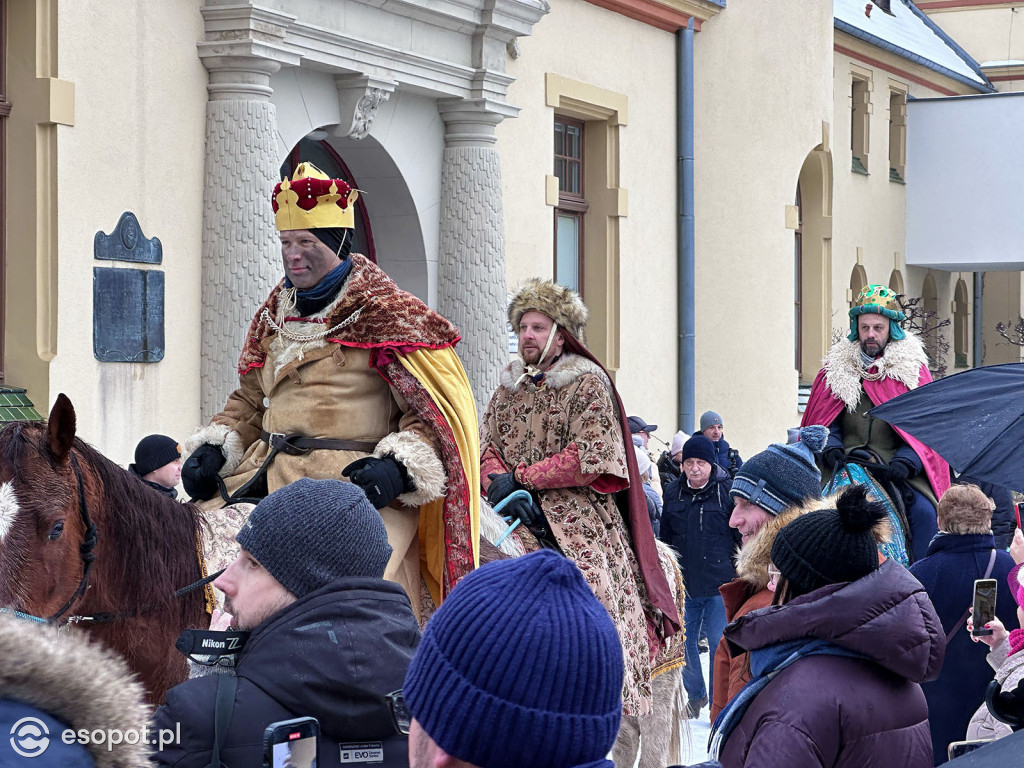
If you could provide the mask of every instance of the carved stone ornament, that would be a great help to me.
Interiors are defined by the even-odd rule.
[[[369,135],[380,107],[388,99],[396,87],[396,83],[383,79],[366,76],[338,76],[335,80],[338,93],[341,118],[339,122],[339,134],[355,139],[360,140]]]
[[[348,136],[357,139],[363,139],[368,135],[376,116],[377,111],[381,104],[389,98],[390,93],[381,88],[373,88],[360,98],[356,105],[351,129]]]
[[[112,233],[108,235],[101,231],[97,232],[94,237],[94,258],[102,260],[112,260],[154,264],[160,264],[162,260],[162,245],[159,238],[146,238],[142,232],[138,220],[132,212],[126,211],[121,216]]]

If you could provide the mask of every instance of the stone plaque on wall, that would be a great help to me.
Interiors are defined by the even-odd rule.
[[[146,238],[142,232],[138,220],[132,212],[126,211],[121,216],[113,232],[108,235],[99,230],[94,237],[94,258],[102,260],[112,260],[154,264],[160,264],[162,260],[162,245],[159,238]]]
[[[93,303],[94,323],[94,357],[101,362],[132,362],[153,363],[162,360],[164,355],[164,271],[100,267],[94,267],[94,299]]]

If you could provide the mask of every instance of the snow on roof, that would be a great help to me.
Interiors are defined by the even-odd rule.
[[[980,68],[1010,67],[1024,65],[1024,60],[998,60],[996,61],[987,61],[980,64]]]
[[[992,87],[976,62],[933,22],[912,4],[912,0],[891,0],[892,15],[887,14],[868,0],[834,0],[834,20],[836,28],[982,91],[991,91]],[[871,15],[865,15],[865,8],[871,5]]]

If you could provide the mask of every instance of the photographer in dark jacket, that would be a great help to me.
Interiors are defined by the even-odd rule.
[[[689,439],[682,448],[683,475],[665,491],[660,538],[675,548],[683,576],[686,592],[684,617],[686,634],[685,648],[686,662],[683,672],[684,687],[688,697],[687,712],[692,720],[708,702],[713,688],[713,671],[709,671],[709,682],[705,687],[699,659],[698,638],[703,634],[707,637],[711,653],[709,670],[713,670],[715,653],[726,623],[724,604],[718,588],[736,577],[732,557],[741,539],[739,531],[728,526],[734,503],[730,495],[731,479],[728,473],[715,463],[714,445],[707,437],[699,435]]]
[[[220,737],[220,761],[229,768],[246,768],[263,764],[263,734],[269,723],[305,716],[315,716],[320,722],[320,768],[339,765],[340,747],[346,744],[370,744],[380,752],[382,768],[408,765],[406,736],[401,736],[390,693],[399,690],[421,635],[403,588],[382,578],[391,552],[383,521],[359,487],[339,481],[301,479],[267,496],[256,506],[236,538],[241,547],[240,555],[214,583],[227,597],[225,606],[237,629],[252,630],[234,668],[237,690],[231,700],[229,724]],[[203,768],[210,763],[214,740],[218,693],[227,675],[213,675],[192,679],[168,691],[166,703],[155,715],[155,728],[180,728],[181,740],[155,755],[158,765]]]
[[[724,438],[724,426],[720,415],[712,411],[707,411],[700,416],[700,431],[693,435],[702,434],[712,442],[715,453],[715,461],[733,477],[742,466],[743,461],[737,450],[731,449],[730,445]]]

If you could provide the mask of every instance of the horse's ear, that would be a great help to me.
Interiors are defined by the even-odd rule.
[[[64,461],[71,450],[76,432],[76,416],[74,408],[68,397],[61,392],[57,397],[49,415],[48,426],[50,449],[54,457],[59,461]]]

